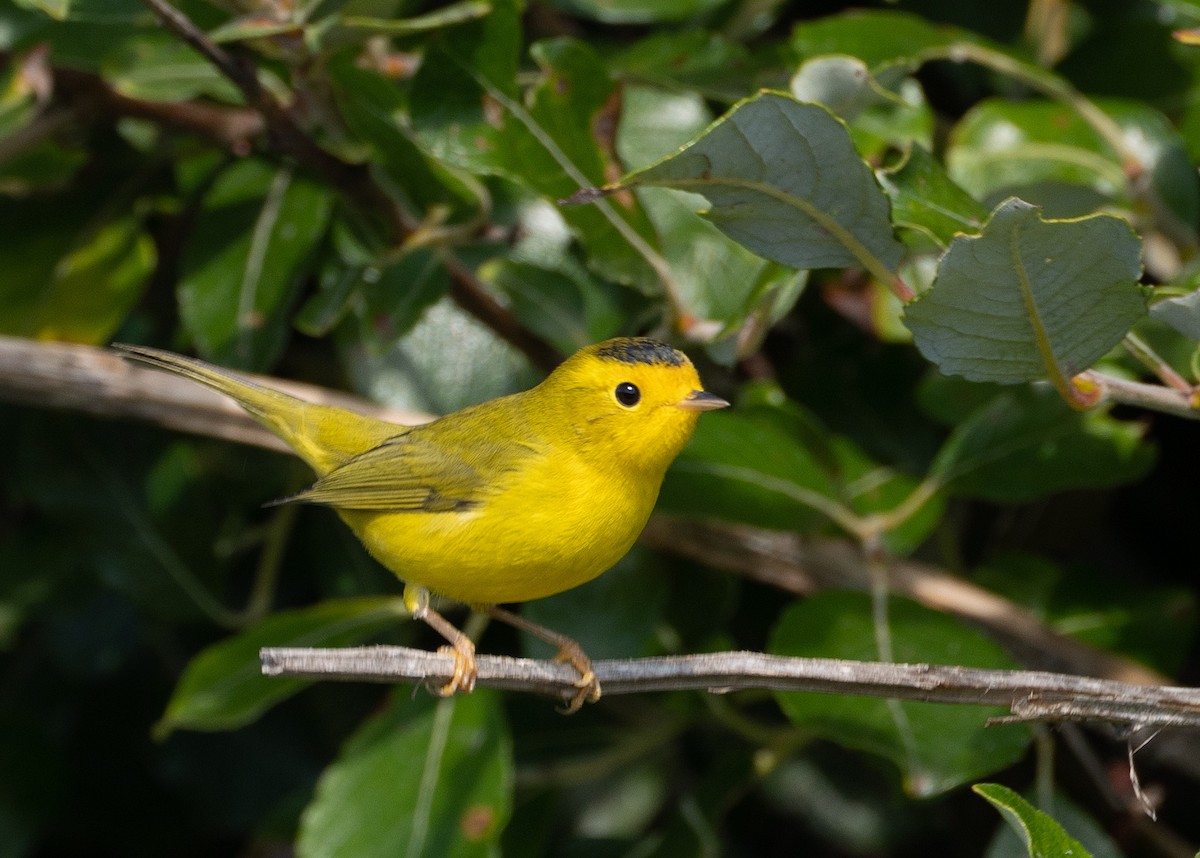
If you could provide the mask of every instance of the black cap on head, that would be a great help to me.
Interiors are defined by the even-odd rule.
[[[688,362],[687,357],[681,352],[662,342],[647,338],[615,338],[602,343],[596,353],[599,357],[623,363],[676,366],[685,366]]]

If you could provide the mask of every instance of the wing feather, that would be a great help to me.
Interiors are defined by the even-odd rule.
[[[470,510],[482,503],[497,486],[504,474],[520,467],[520,462],[535,452],[523,446],[501,445],[489,439],[468,436],[459,432],[429,431],[436,423],[408,430],[351,459],[319,479],[314,485],[284,501],[312,503],[345,509],[368,511],[454,512]]]

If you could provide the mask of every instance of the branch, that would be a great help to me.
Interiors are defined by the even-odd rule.
[[[808,538],[792,533],[715,520],[700,521],[655,514],[641,537],[643,543],[804,596],[829,587],[870,592],[873,580],[858,548],[846,540]],[[911,599],[933,610],[953,614],[980,628],[1004,646],[1019,662],[1046,670],[1057,670],[1133,683],[1163,685],[1167,680],[1152,670],[1116,654],[1099,649],[1048,628],[1036,615],[1011,601],[928,564],[911,561],[896,561],[887,566],[889,592]]]
[[[133,418],[187,432],[290,453],[291,449],[228,398],[201,386],[149,368],[132,364],[111,350],[71,344],[39,342],[0,335],[0,399],[44,407],[72,410],[108,418]],[[431,416],[422,413],[381,407],[351,395],[316,386],[243,373],[247,377],[311,402],[346,408],[406,426],[430,421]]]
[[[130,363],[105,349],[0,336],[0,400],[78,411],[108,418],[133,418],[192,433],[287,452],[282,442],[228,399],[188,381]],[[727,522],[686,520],[656,513],[640,539],[645,544],[803,596],[828,587],[870,590],[870,577],[855,546],[846,540],[818,539]],[[939,611],[952,613],[984,629],[988,635],[1001,642],[1020,663],[1048,670],[1063,671],[1135,683],[1164,685],[1167,679],[1143,666],[1049,629],[1037,616],[1012,602],[930,565],[903,560],[888,567],[890,590]],[[259,377],[261,382],[311,401],[336,405],[404,425],[428,421],[430,415],[386,409],[347,394],[273,378]]]
[[[948,704],[998,705],[1008,707],[1013,714],[997,721],[1100,721],[1123,725],[1200,727],[1200,689],[1141,685],[1046,672],[993,670],[921,664],[898,664],[778,656],[752,652],[724,652],[695,655],[597,661],[592,665],[606,696],[661,691],[694,690],[720,694],[747,689],[832,693]],[[436,687],[449,681],[454,671],[453,655],[392,646],[331,649],[265,648],[259,652],[264,676],[350,681],[425,683]],[[531,692],[568,700],[576,694],[577,670],[561,662],[479,655],[477,685],[505,690]]]
[[[1134,406],[1192,420],[1200,420],[1200,410],[1194,402],[1195,395],[1161,385],[1133,381],[1106,374],[1095,370],[1089,370],[1082,373],[1085,377],[1099,386],[1105,397],[1117,403]]]

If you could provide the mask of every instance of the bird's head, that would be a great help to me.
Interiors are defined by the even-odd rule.
[[[649,338],[615,338],[582,349],[557,368],[541,387],[557,401],[563,422],[568,424],[584,453],[598,461],[620,468],[663,472],[692,436],[700,412],[726,407],[730,403],[703,390],[697,372],[685,354],[663,343]]]

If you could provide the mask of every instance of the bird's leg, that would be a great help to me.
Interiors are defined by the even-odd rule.
[[[455,661],[454,671],[449,682],[434,692],[441,696],[450,696],[459,691],[471,692],[475,684],[477,672],[474,643],[470,638],[429,605],[430,594],[426,588],[410,584],[405,587],[403,598],[406,607],[414,618],[425,623],[444,637],[451,645],[438,648],[438,652],[444,652],[453,656]]]
[[[578,642],[567,636],[534,622],[506,609],[493,605],[475,607],[496,619],[528,633],[558,648],[555,660],[569,664],[579,672],[580,677],[574,684],[579,690],[571,699],[565,710],[566,715],[579,711],[584,702],[596,702],[601,697],[601,686],[594,672],[592,662]]]

